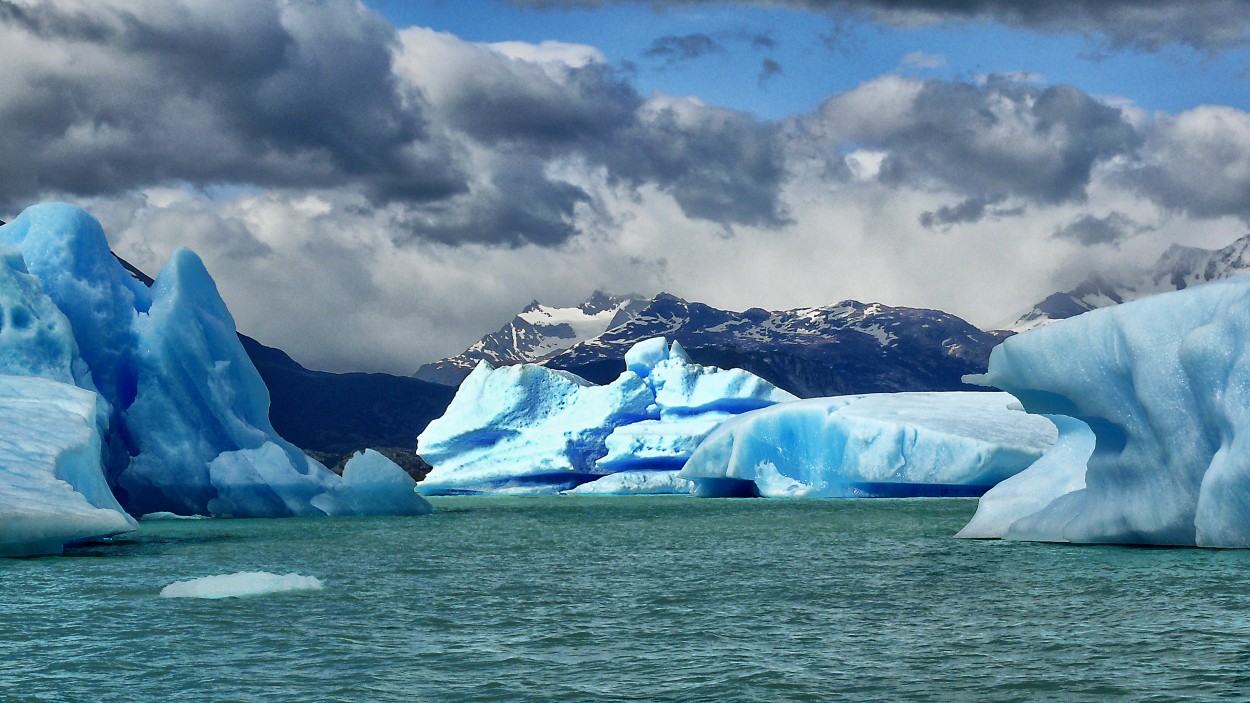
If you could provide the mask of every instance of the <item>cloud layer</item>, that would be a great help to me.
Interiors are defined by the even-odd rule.
[[[1230,107],[1200,106],[1175,114],[1152,114],[1069,87],[994,74],[969,82],[886,75],[832,96],[809,113],[771,122],[684,96],[643,95],[593,47],[553,42],[481,44],[420,27],[398,30],[350,0],[315,2],[177,0],[0,2],[0,220],[39,199],[62,198],[83,202],[103,220],[118,251],[153,274],[176,246],[191,246],[202,253],[244,330],[318,368],[410,371],[497,328],[531,298],[570,304],[596,288],[653,293],[662,289],[727,307],[820,305],[848,298],[943,308],[988,325],[1106,263],[1149,258],[1171,242],[1218,246],[1244,233],[1250,218],[1250,114]],[[849,9],[904,21],[936,21],[936,11],[905,2],[795,3],[825,11]],[[1017,3],[954,3],[944,18],[1019,15],[1018,22],[1050,22]],[[658,41],[656,61],[695,59],[706,44]],[[1104,23],[1133,14],[1125,3],[1107,3],[1103,11],[1072,2],[1072,13],[1098,13]],[[1140,13],[1182,12],[1185,6],[1154,3]],[[1235,40],[1168,40],[1214,48]],[[755,41],[745,34],[711,42]]]
[[[1049,0],[1043,3],[1032,0],[669,0],[665,5],[693,5],[734,3],[747,6],[778,6],[829,15],[835,18],[858,17],[874,23],[905,27],[955,22],[996,22],[1009,27],[1050,33],[1085,35],[1102,41],[1110,48],[1155,51],[1171,45],[1188,46],[1208,53],[1250,42],[1250,16],[1241,0],[1151,0]],[[652,0],[509,0],[516,6],[540,8],[593,8],[628,2],[660,5]]]

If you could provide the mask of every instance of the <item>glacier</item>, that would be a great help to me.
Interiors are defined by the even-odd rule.
[[[461,386],[444,416],[432,422],[418,439],[417,452],[434,468],[417,487],[422,494],[486,493],[529,494],[562,492],[617,472],[676,471],[690,456],[700,440],[726,419],[735,414],[795,399],[792,395],[747,372],[695,365],[678,343],[659,337],[638,342],[626,355],[627,370],[608,386],[597,386],[573,374],[531,364],[496,368],[482,361]],[[673,480],[637,480],[625,491],[638,492],[651,485],[659,492],[673,492]]]
[[[1065,416],[1074,420],[1060,425],[1061,435],[1056,452],[1016,478],[987,493],[962,536],[1066,542],[1250,548],[1250,397],[1250,277],[1239,276],[1096,310],[1012,337],[992,353],[987,374],[973,380],[1014,393],[1029,412]]]
[[[424,513],[430,505],[414,492],[415,482],[393,463],[371,456],[359,457],[344,478],[336,475],[281,438],[268,421],[269,394],[237,337],[234,322],[198,256],[186,250],[175,251],[150,290],[131,277],[112,254],[99,223],[79,207],[51,202],[29,208],[0,229],[0,377],[5,385],[4,416],[17,435],[4,437],[0,450],[0,520],[4,525],[5,553],[56,553],[67,542],[135,528],[129,514],[170,513],[180,515],[275,517],[295,515]],[[46,501],[32,500],[35,485],[46,485]],[[56,528],[59,510],[65,529]]]
[[[695,495],[710,497],[751,496],[776,497],[889,497],[978,495],[1034,463],[1056,440],[1055,426],[1045,418],[1020,411],[1016,399],[1007,393],[973,392],[918,392],[843,396],[789,402],[739,415],[721,424],[700,445],[678,475],[693,482]]]

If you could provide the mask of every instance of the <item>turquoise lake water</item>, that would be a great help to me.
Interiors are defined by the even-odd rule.
[[[79,548],[60,558],[0,560],[0,701],[1110,701],[1250,700],[1250,551],[1143,549],[963,541],[951,538],[976,509],[970,499],[785,501],[654,498],[465,498],[434,499],[438,512],[428,517],[150,522],[125,542]],[[216,600],[160,598],[161,587],[188,578],[255,570],[316,576],[325,583],[321,590]]]

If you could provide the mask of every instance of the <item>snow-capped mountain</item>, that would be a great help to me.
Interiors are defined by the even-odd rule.
[[[424,366],[418,378],[457,384],[483,357],[496,366],[535,361],[553,368],[569,370],[597,383],[610,383],[624,368],[624,354],[634,343],[660,335],[680,342],[698,363],[726,368],[743,368],[799,396],[839,395],[848,393],[969,389],[960,380],[963,374],[983,372],[989,351],[1001,339],[944,312],[845,301],[836,305],[771,312],[757,308],[735,313],[662,293],[651,300],[600,295],[577,308],[548,308],[534,303],[500,332],[490,335],[459,356]]]
[[[650,301],[639,295],[619,296],[597,291],[589,299],[575,307],[551,307],[534,301],[503,328],[482,338],[459,355],[424,365],[414,374],[417,379],[450,385],[458,385],[482,359],[496,366],[541,362],[579,343],[595,337],[609,329],[627,321],[640,310],[646,307]]]
[[[1250,233],[1221,249],[1213,250],[1175,245],[1166,250],[1155,264],[1147,269],[1113,273],[1093,273],[1071,291],[1053,293],[1004,327],[1013,331],[1020,332],[1083,313],[1093,309],[1114,305],[1159,293],[1178,290],[1210,281],[1250,272]]]
[[[728,311],[661,293],[651,304],[624,323],[548,359],[544,365],[569,370],[596,382],[608,382],[622,370],[624,352],[635,342],[660,335],[679,341],[697,363],[722,367],[745,369],[799,396],[808,397],[873,392],[975,389],[962,383],[963,374],[983,372],[990,350],[1001,338],[980,330],[958,317],[939,311],[886,306],[849,300],[831,306],[772,311],[754,308],[741,312]]]

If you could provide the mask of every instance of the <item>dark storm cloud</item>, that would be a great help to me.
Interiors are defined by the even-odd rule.
[[[1141,228],[1134,222],[1120,213],[1114,213],[1101,217],[1087,214],[1062,227],[1056,229],[1052,236],[1061,239],[1068,239],[1087,246],[1102,245],[1117,246],[1124,239],[1139,232]]]
[[[514,174],[528,174],[514,183],[547,179],[545,168],[552,160],[571,159],[602,168],[609,183],[635,188],[651,185],[672,196],[687,216],[728,226],[741,225],[775,226],[787,221],[779,192],[787,171],[776,125],[737,111],[709,106],[696,100],[658,95],[645,101],[607,66],[594,63],[583,66],[520,64],[483,49],[462,43],[445,45],[449,57],[442,62],[452,77],[429,90],[437,122],[458,127],[478,145],[486,148]],[[589,198],[579,190],[554,186],[518,195],[526,202],[542,202],[551,227],[544,230],[551,235],[567,230],[567,220],[576,206]],[[494,187],[478,187],[462,200],[467,207],[493,200],[476,195],[495,191]],[[412,34],[412,41],[446,41],[434,36]],[[479,218],[467,214],[460,221],[468,224]],[[548,241],[548,237],[534,237],[531,241]]]
[[[669,64],[696,59],[709,54],[725,52],[724,46],[709,35],[701,33],[683,35],[670,35],[661,37],[655,40],[650,48],[644,52],[644,56],[663,59],[665,63]]]
[[[935,211],[923,212],[920,217],[920,222],[926,229],[949,227],[955,225],[976,223],[983,219],[989,211],[989,206],[1004,200],[1004,196],[999,195],[990,198],[982,197],[970,198],[954,206],[942,206]]]
[[[1015,28],[1051,33],[1064,33],[1096,37],[1112,49],[1155,51],[1171,45],[1183,45],[1210,52],[1247,43],[1250,38],[1250,15],[1243,0],[1155,0],[1148,2],[1137,0],[910,0],[730,0],[740,5],[779,6],[825,14],[839,20],[849,16],[861,17],[873,22],[903,27],[944,23],[991,21]],[[663,3],[652,0],[510,0],[516,6],[544,8],[590,8],[633,2],[656,7],[721,3],[725,0],[669,0]]]
[[[883,79],[831,98],[822,106],[809,129],[826,135],[835,143],[855,143],[886,152],[878,178],[886,184],[942,187],[952,189],[974,199],[963,209],[970,213],[977,200],[1006,194],[1045,204],[1082,201],[1095,164],[1115,156],[1134,152],[1142,139],[1120,110],[1102,103],[1070,86],[1043,87],[991,78],[983,86],[956,82]]]
[[[285,5],[260,0],[226,3],[186,0],[179,2],[0,4],[0,55],[11,83],[24,89],[0,92],[0,199],[10,206],[45,190],[90,196],[173,179],[202,184],[224,182],[283,187],[321,187],[354,185],[378,200],[436,200],[464,189],[464,178],[426,133],[418,95],[405,95],[396,84],[390,67],[395,30],[380,19],[347,0]]]
[[[654,181],[677,202],[687,216],[732,225],[778,226],[788,221],[778,193],[787,172],[777,127],[745,114],[686,101],[676,101],[672,104],[646,105],[637,122],[600,150],[599,157],[608,165],[611,178],[637,186]]]
[[[671,194],[689,216],[727,225],[781,222],[779,191],[784,168],[770,142],[771,128],[739,113],[688,104],[686,121],[665,118],[665,109],[651,109],[619,72],[597,61],[529,60],[434,32],[403,34],[353,0],[310,2],[179,0],[104,1],[68,0],[30,4],[0,0],[0,163],[0,207],[13,213],[35,198],[114,195],[154,185],[237,186],[285,190],[343,190],[366,195],[370,207],[394,206],[405,232],[434,241],[555,245],[576,233],[574,214],[591,198],[582,188],[551,175],[553,164],[571,160],[606,169],[609,181],[635,188],[650,185]],[[696,44],[674,44],[678,51],[699,51]],[[420,44],[411,56],[402,35]]]

